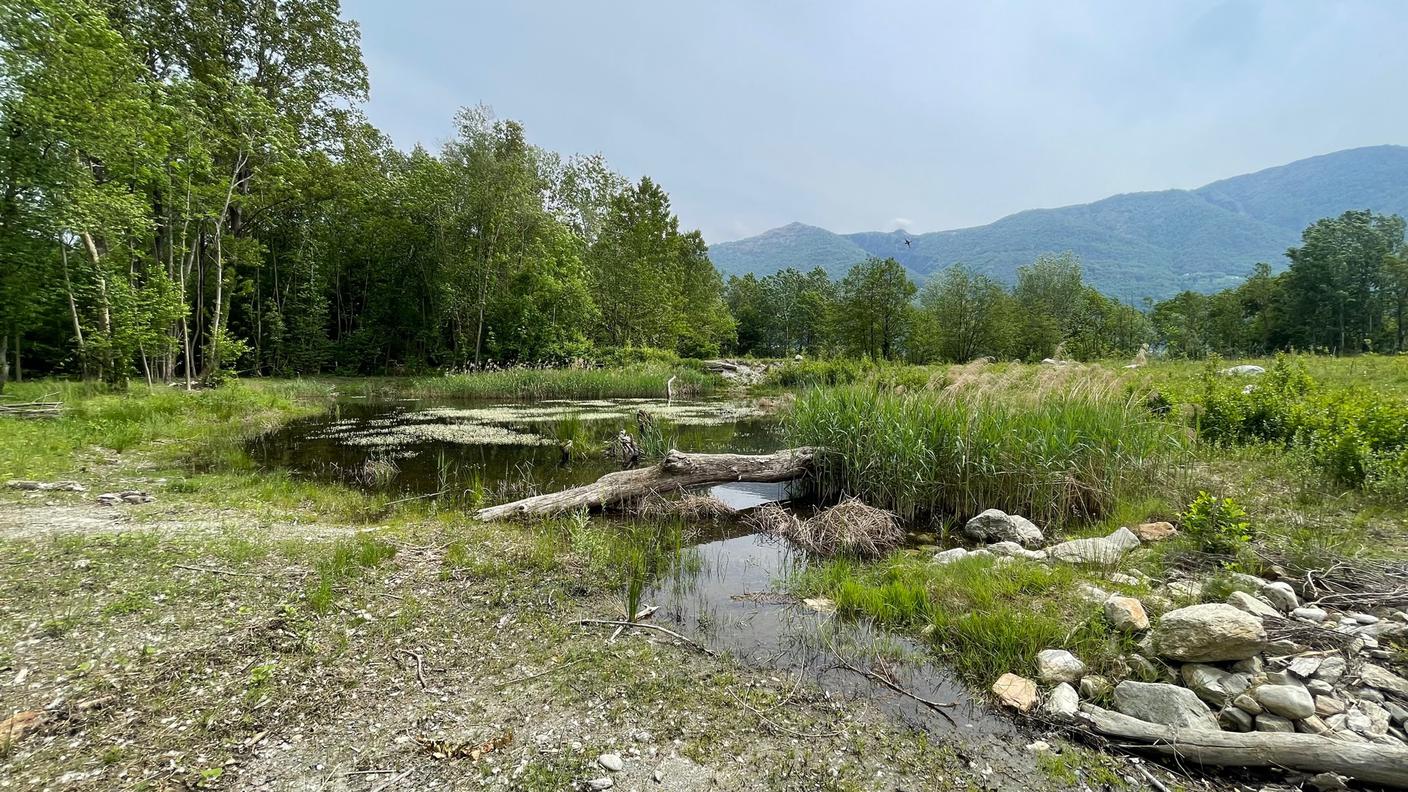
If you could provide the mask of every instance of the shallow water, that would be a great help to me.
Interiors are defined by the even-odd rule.
[[[805,555],[783,542],[736,525],[718,531],[690,549],[699,563],[686,565],[645,592],[641,605],[659,605],[651,620],[697,639],[716,651],[731,653],[749,665],[815,684],[833,697],[866,699],[905,724],[937,733],[1010,734],[1010,722],[994,715],[945,670],[927,661],[928,651],[910,641],[819,612],[783,593],[786,578],[807,563]],[[894,682],[919,698],[955,705],[945,709],[952,721],[927,706],[837,664],[840,656],[857,669],[869,670],[873,656],[883,657]]]
[[[501,501],[588,483],[621,466],[605,454],[606,445],[622,429],[639,439],[637,412],[645,411],[675,447],[700,452],[762,453],[782,447],[776,421],[744,403],[721,401],[675,401],[631,399],[523,403],[436,399],[424,400],[340,402],[331,413],[295,421],[254,441],[250,449],[255,458],[267,466],[293,469],[307,475],[410,497],[444,491],[448,497],[474,490],[490,501]],[[579,454],[564,464],[560,439],[571,431]]]
[[[250,451],[264,464],[407,497],[441,493],[448,497],[471,492],[492,502],[588,483],[620,466],[598,451],[622,429],[639,436],[638,411],[644,410],[675,441],[669,445],[690,451],[760,453],[783,447],[778,424],[745,404],[721,401],[667,403],[660,400],[625,399],[526,403],[438,400],[342,403],[330,414],[297,421],[256,441]],[[659,606],[652,619],[749,664],[819,686],[833,697],[867,699],[904,723],[938,733],[1007,734],[1013,729],[1007,720],[994,716],[945,670],[929,662],[927,651],[907,640],[816,611],[784,593],[786,578],[805,566],[807,558],[784,542],[753,532],[737,520],[725,520],[697,537],[685,551],[692,558],[647,589],[640,604]],[[738,511],[789,499],[787,484],[731,483],[710,488],[711,494]],[[838,664],[838,654],[857,668],[870,669],[872,658],[880,656],[894,683],[922,699],[955,703],[942,714]],[[593,445],[593,453],[565,464],[559,443],[565,427],[575,427],[574,437]]]

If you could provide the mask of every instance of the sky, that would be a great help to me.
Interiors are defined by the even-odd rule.
[[[701,229],[710,243],[742,238],[795,220],[844,232],[903,228],[917,233],[983,224],[1024,209],[1083,203],[1121,192],[1196,187],[1211,181],[1353,146],[1408,142],[1408,0],[1326,2],[1230,0],[1171,2],[844,2],[828,0],[500,0],[343,0],[343,15],[359,22],[372,91],[366,113],[402,149],[445,142],[457,107],[483,104],[523,124],[532,143],[563,153],[602,153],[614,169],[634,180],[645,174],[665,186],[684,227]]]

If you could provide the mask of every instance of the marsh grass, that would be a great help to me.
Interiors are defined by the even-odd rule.
[[[799,397],[786,426],[791,444],[822,447],[815,484],[824,500],[849,495],[913,521],[965,518],[991,507],[1025,515],[1039,523],[1060,525],[1097,520],[1114,510],[1121,498],[1135,496],[1183,457],[1186,435],[1179,427],[1159,420],[1105,379],[1039,380],[1025,388],[999,387],[1001,380],[987,379],[981,383],[913,393],[898,393],[861,386],[814,389]]]
[[[319,614],[325,614],[330,611],[335,603],[339,587],[347,581],[361,575],[364,570],[376,567],[395,556],[397,546],[368,532],[361,532],[352,538],[336,541],[316,562],[316,579],[305,593],[305,599],[310,609]]]
[[[696,369],[656,362],[632,364],[613,368],[555,369],[514,368],[493,371],[401,379],[377,379],[346,382],[347,392],[359,391],[366,396],[398,395],[402,396],[535,401],[547,399],[665,398],[667,380],[675,376],[674,390],[677,397],[710,395],[722,382],[715,376]]]
[[[901,552],[875,564],[861,564],[849,559],[839,559],[807,569],[791,582],[794,590],[801,595],[831,597],[843,615],[870,619],[880,626],[907,631],[922,637],[967,681],[985,687],[1004,672],[1030,673],[1037,652],[1049,648],[1067,648],[1098,672],[1114,666],[1126,640],[1108,630],[1097,607],[1081,599],[1075,589],[1080,577],[1071,568],[1046,566],[1019,561],[995,567],[992,559],[971,558],[940,566]]]

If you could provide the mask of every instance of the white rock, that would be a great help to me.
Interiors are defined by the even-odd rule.
[[[1232,699],[1245,691],[1248,687],[1247,681],[1239,675],[1231,674],[1213,666],[1199,663],[1191,663],[1181,666],[1180,675],[1186,687],[1191,690],[1200,698],[1214,707],[1223,707]]]
[[[1117,563],[1129,550],[1139,546],[1139,539],[1127,528],[1122,527],[1105,537],[1078,539],[1060,543],[1046,549],[1050,558],[1068,563],[1085,564],[1110,565]]]
[[[1085,665],[1069,651],[1056,649],[1047,649],[1038,653],[1035,660],[1038,679],[1044,683],[1049,684],[1077,682],[1085,673],[1086,669]]]
[[[1347,665],[1343,657],[1335,655],[1325,656],[1313,677],[1332,684],[1340,680],[1346,671]]]
[[[935,564],[943,565],[948,564],[961,559],[969,555],[969,551],[964,548],[956,547],[935,554],[932,559]]]
[[[1359,669],[1360,680],[1365,684],[1375,688],[1393,693],[1408,698],[1408,680],[1381,667],[1370,663],[1365,663]]]
[[[614,781],[609,777],[601,777],[585,781],[587,788],[591,790],[605,790],[614,787]]]
[[[986,549],[996,555],[1004,557],[1010,557],[1023,558],[1031,560],[1045,560],[1047,556],[1046,550],[1028,550],[1018,543],[1013,541],[1003,541],[988,545]]]
[[[1294,618],[1314,623],[1320,623],[1324,621],[1328,615],[1326,611],[1320,608],[1314,607],[1300,607],[1292,610],[1290,615]]]
[[[624,766],[623,758],[618,754],[611,753],[604,753],[597,757],[597,763],[609,771],[614,772],[618,772],[622,770]]]
[[[1074,718],[1079,709],[1079,696],[1074,688],[1070,684],[1063,682],[1054,687],[1048,695],[1042,707],[1042,712],[1055,720],[1062,722],[1068,722]]]
[[[1259,590],[1259,594],[1283,612],[1288,613],[1299,607],[1299,601],[1293,588],[1287,583],[1279,582],[1268,583]]]

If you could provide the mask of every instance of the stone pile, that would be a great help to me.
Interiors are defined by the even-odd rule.
[[[1370,612],[1346,611],[1301,601],[1300,585],[1232,572],[1230,583],[1237,588],[1222,602],[1205,602],[1174,608],[1174,603],[1204,599],[1203,586],[1195,581],[1174,581],[1146,598],[1161,616],[1153,620],[1140,598],[1109,593],[1090,583],[1082,584],[1082,595],[1101,607],[1105,618],[1116,631],[1139,637],[1138,650],[1123,657],[1122,681],[1091,674],[1078,656],[1054,647],[1035,656],[1036,680],[1005,673],[992,690],[1003,705],[1065,723],[1075,718],[1083,701],[1108,707],[1140,721],[1183,729],[1311,734],[1335,741],[1408,746],[1408,679],[1391,667],[1394,657],[1380,641],[1408,638],[1408,612],[1386,608]],[[1072,540],[1047,546],[1041,530],[1027,519],[992,509],[970,520],[963,533],[987,546],[973,550],[955,548],[935,554],[934,563],[944,564],[968,557],[994,557],[997,563],[1014,563],[1017,559],[1103,566],[1109,580],[1127,585],[1149,581],[1110,569],[1143,542],[1162,541],[1177,533],[1169,523],[1149,523],[1101,537]]]

